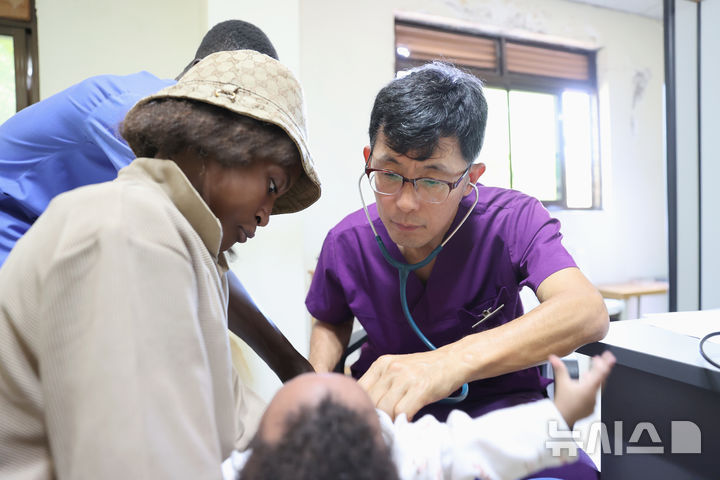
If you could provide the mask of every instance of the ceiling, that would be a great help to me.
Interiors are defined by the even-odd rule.
[[[605,8],[632,13],[660,20],[663,18],[663,0],[568,0],[578,3],[582,3],[594,5]]]

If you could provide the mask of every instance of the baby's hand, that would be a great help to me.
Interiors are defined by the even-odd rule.
[[[616,360],[613,354],[609,351],[605,351],[602,355],[593,357],[591,369],[577,381],[571,379],[564,364],[560,358],[554,355],[549,356],[549,361],[553,367],[555,380],[555,394],[554,403],[571,429],[576,421],[590,415],[594,409],[597,391],[606,380]]]

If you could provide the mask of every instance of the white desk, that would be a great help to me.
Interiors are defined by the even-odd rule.
[[[596,355],[609,348],[616,357],[617,363],[602,392],[601,419],[607,429],[611,452],[603,451],[601,458],[602,478],[614,480],[634,479],[671,480],[717,480],[720,476],[720,370],[712,366],[703,359],[699,352],[697,339],[677,333],[668,331],[634,320],[611,323],[609,334],[602,341],[581,347],[578,352],[588,355]],[[701,433],[701,453],[672,453],[672,448],[682,447],[681,443],[672,444],[673,421],[696,423]],[[652,441],[647,430],[636,442],[630,442],[634,429],[643,422],[651,422],[660,438],[660,443]],[[720,358],[720,345],[708,341],[705,351],[713,358]],[[663,448],[663,453],[631,453],[638,447]]]

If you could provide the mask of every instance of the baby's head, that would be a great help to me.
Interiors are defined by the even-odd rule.
[[[391,451],[384,441],[376,412],[370,399],[352,378],[337,374],[317,374],[312,373],[302,375],[285,384],[277,393],[264,414],[257,434],[252,444],[252,453],[242,472],[242,480],[274,478],[280,479],[319,480],[343,478],[353,480],[397,479],[397,471],[391,457]]]

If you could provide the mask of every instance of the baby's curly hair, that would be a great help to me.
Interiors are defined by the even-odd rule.
[[[159,98],[132,109],[120,127],[120,132],[137,157],[156,157],[161,154],[170,158],[179,153],[192,152],[201,158],[210,157],[227,166],[246,166],[257,160],[269,160],[287,169],[301,163],[298,147],[285,131],[276,125],[238,114],[218,106],[188,99],[174,98]]]
[[[390,448],[383,442],[363,414],[348,408],[328,396],[315,406],[302,408],[298,413],[288,418],[284,437],[275,444],[269,444],[263,441],[258,433],[251,446],[252,453],[239,476],[243,480],[291,479],[296,480],[398,480],[397,470],[392,460]]]

